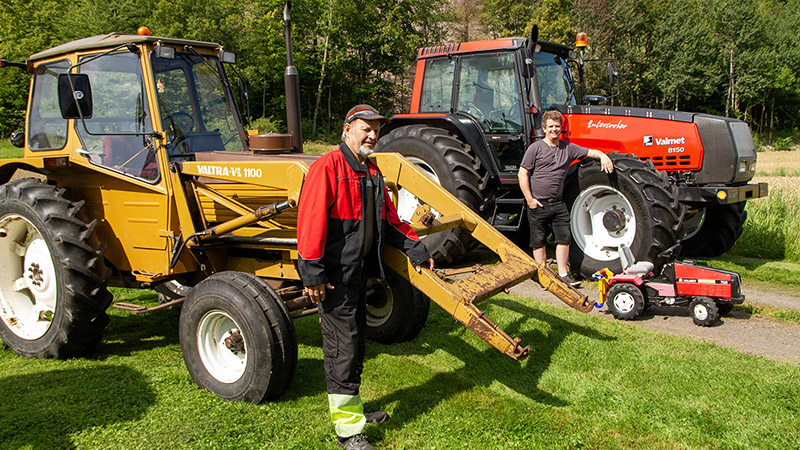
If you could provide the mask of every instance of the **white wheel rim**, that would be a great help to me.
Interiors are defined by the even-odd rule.
[[[394,303],[393,294],[388,284],[385,279],[383,280],[372,279],[372,287],[376,292],[376,294],[382,296],[385,301],[381,304],[376,305],[368,303],[366,309],[366,320],[368,329],[378,327],[386,323],[390,318]]]
[[[698,304],[694,306],[694,314],[697,319],[701,321],[703,321],[707,319],[709,314],[707,308],[702,304]]]
[[[610,187],[597,185],[584,190],[577,198],[573,204],[570,215],[570,226],[574,242],[582,251],[587,256],[599,261],[612,261],[620,258],[617,249],[622,243],[631,248],[636,232],[636,218],[632,206],[620,191]],[[603,224],[604,215],[611,212],[621,213],[624,220],[624,225],[619,231],[610,231]]]
[[[197,345],[201,361],[211,376],[223,383],[233,383],[240,379],[244,373],[247,365],[247,341],[244,335],[241,335],[241,329],[231,316],[220,310],[213,310],[206,313],[201,319],[197,331]],[[239,333],[245,341],[240,351],[228,348],[225,341]]]
[[[398,215],[401,220],[407,223],[412,223],[412,219],[417,208],[424,203],[420,200],[409,191],[404,188],[398,189],[397,209]],[[413,157],[407,157],[408,161],[413,164],[434,182],[441,185],[440,179],[428,163],[419,158]],[[431,212],[438,218],[442,215],[431,208]]]
[[[56,307],[58,282],[51,252],[38,229],[28,219],[16,214],[9,214],[0,219],[0,316],[7,328],[20,338],[27,340],[34,340],[42,337],[48,330],[52,323]]]
[[[627,313],[633,310],[635,304],[635,300],[633,296],[629,293],[625,292],[620,292],[614,296],[613,303],[615,307],[619,312],[623,313]]]

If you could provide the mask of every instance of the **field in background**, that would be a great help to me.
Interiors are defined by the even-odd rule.
[[[767,198],[748,201],[746,209],[748,215],[743,234],[731,251],[731,255],[759,258],[785,260],[791,262],[800,263],[800,151],[786,151],[782,152],[762,152],[758,154],[758,162],[754,182],[769,182],[770,192]]]

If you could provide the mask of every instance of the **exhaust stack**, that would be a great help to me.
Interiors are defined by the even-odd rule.
[[[293,61],[293,56],[291,30],[291,2],[286,1],[283,14],[285,25],[285,35],[287,58],[287,65],[284,76],[286,104],[287,125],[288,133],[292,135],[292,152],[303,153],[303,142],[301,126],[301,119],[299,101],[299,88],[298,73]]]

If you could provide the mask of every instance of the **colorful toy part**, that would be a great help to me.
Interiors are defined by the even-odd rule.
[[[598,282],[599,298],[597,302],[595,302],[595,308],[601,309],[605,303],[606,296],[609,288],[609,279],[614,277],[616,275],[606,267],[592,274],[592,278],[599,281]]]

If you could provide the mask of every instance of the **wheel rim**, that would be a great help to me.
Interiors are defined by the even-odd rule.
[[[614,296],[613,301],[614,307],[621,313],[628,313],[634,309],[635,304],[635,300],[633,296],[629,293],[625,292],[620,292]]]
[[[397,212],[400,219],[407,223],[411,223],[415,212],[419,206],[424,204],[418,198],[405,188],[401,188],[398,192],[397,207]],[[440,179],[431,166],[425,161],[416,157],[406,157],[406,159],[419,169],[435,183],[441,185]],[[436,211],[431,208],[431,212],[437,217],[442,216]]]
[[[392,292],[386,280],[370,279],[370,286],[367,288],[372,292],[368,292],[366,312],[367,328],[376,328],[381,326],[389,320],[393,309],[394,300]]]
[[[213,310],[206,313],[200,321],[197,332],[197,345],[201,361],[207,370],[214,378],[223,383],[232,383],[241,378],[245,371],[247,364],[246,340],[238,325],[232,317],[223,311],[219,310]]]
[[[622,243],[631,248],[636,232],[636,219],[634,211],[630,203],[620,191],[607,186],[593,186],[580,193],[573,204],[571,211],[570,227],[575,244],[589,257],[601,261],[611,261],[619,258],[619,254],[616,250]]]
[[[42,337],[51,326],[56,308],[58,282],[51,252],[40,232],[31,222],[24,217],[16,214],[9,214],[0,219],[0,297],[0,316],[7,327],[17,336],[26,340],[34,340]]]
[[[702,304],[696,304],[693,309],[693,313],[696,318],[701,321],[703,321],[707,319],[709,315],[707,308]]]

